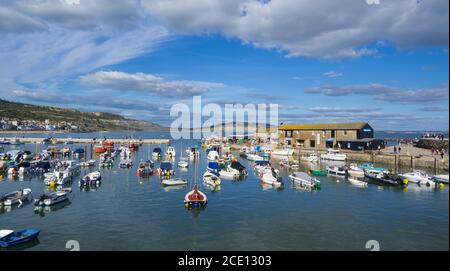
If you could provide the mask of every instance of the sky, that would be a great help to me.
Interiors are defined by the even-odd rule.
[[[176,118],[169,115],[171,106],[178,103],[192,104],[192,97],[201,95],[203,104],[214,102],[222,106],[227,103],[279,104],[279,121],[285,123],[318,123],[360,121],[368,122],[377,130],[448,130],[449,99],[449,2],[445,0],[344,0],[338,1],[316,0],[232,0],[224,1],[202,0],[88,0],[24,0],[12,1],[0,0],[0,98],[15,101],[80,109],[86,111],[100,111],[116,113],[127,117],[146,120],[168,126]]]

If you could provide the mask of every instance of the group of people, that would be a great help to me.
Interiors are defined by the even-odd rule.
[[[442,160],[443,158],[444,160],[444,155],[448,154],[448,150],[447,150],[443,148],[440,149],[434,148],[431,149],[431,154],[434,155],[440,155]]]
[[[423,138],[430,138],[444,140],[445,137],[444,134],[438,133],[434,134],[436,133],[429,134],[431,133],[425,133],[427,134],[423,134],[422,137]]]
[[[397,148],[397,146],[394,146],[394,154],[400,154],[401,152],[401,148],[400,144]]]

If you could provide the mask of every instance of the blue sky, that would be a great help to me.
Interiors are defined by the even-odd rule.
[[[368,121],[377,130],[448,130],[448,1],[381,1],[379,5],[368,5],[364,0],[326,1],[258,1],[246,0],[214,1],[203,0],[191,1],[121,0],[112,5],[106,0],[85,1],[81,0],[0,1],[0,92],[0,98],[40,104],[54,105],[92,111],[106,111],[168,125],[175,119],[169,116],[170,105],[181,102],[190,104],[193,95],[201,95],[204,102],[229,103],[279,103],[279,120],[283,122],[302,123],[357,121]]]

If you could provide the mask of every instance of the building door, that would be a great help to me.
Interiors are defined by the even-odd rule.
[[[310,146],[311,148],[315,148],[315,140],[311,140],[310,142]]]

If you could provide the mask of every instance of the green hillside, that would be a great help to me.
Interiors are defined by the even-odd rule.
[[[144,121],[129,119],[119,115],[101,112],[83,112],[73,109],[69,109],[47,106],[43,106],[13,102],[0,99],[0,118],[7,118],[11,120],[28,120],[42,122],[48,120],[52,123],[59,123],[64,121],[70,123],[79,127],[80,131],[121,131],[131,129],[129,130],[144,131],[159,131],[167,129],[154,123]]]

